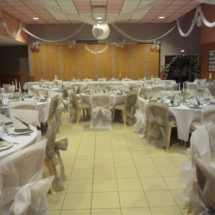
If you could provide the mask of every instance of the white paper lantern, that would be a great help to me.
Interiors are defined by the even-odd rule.
[[[110,34],[110,30],[108,25],[106,24],[95,24],[94,26],[93,24],[92,32],[94,37],[100,40],[106,39],[109,35]]]

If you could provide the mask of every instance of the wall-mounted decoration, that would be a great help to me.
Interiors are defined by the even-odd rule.
[[[209,51],[209,66],[208,70],[211,71],[215,71],[215,50],[211,50],[213,51]]]

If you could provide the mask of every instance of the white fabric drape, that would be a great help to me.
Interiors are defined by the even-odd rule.
[[[46,143],[46,139],[38,143],[28,147],[11,155],[7,157],[1,161],[0,172],[0,207],[3,208],[3,215],[49,215],[48,205],[46,201],[46,195],[49,189],[51,183],[53,179],[53,176],[43,179],[42,180],[44,158]]]
[[[110,128],[111,126],[112,115],[110,107],[110,95],[108,94],[96,94],[91,96],[91,108],[92,106],[91,118],[90,127],[93,128]]]

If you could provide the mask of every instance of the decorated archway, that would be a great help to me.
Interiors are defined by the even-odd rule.
[[[170,75],[171,71],[171,67],[176,64],[176,63],[180,65],[182,69],[183,64],[187,63],[189,66],[189,74],[193,74],[195,79],[200,77],[200,71],[197,59],[197,56],[182,55],[178,55],[174,57],[173,57],[171,61],[167,64],[166,64],[164,69],[165,79],[167,79]]]

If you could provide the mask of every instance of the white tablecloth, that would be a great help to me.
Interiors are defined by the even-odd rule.
[[[13,146],[5,150],[0,151],[0,160],[1,160],[7,156],[15,152],[33,144],[36,142],[37,134],[38,133],[37,129],[33,127],[34,131],[28,135],[31,135],[29,136],[24,136],[20,135],[15,137],[7,136],[3,136],[4,139],[12,142],[19,143],[17,144],[13,144]]]
[[[189,139],[190,127],[193,121],[202,119],[201,118],[201,109],[192,109],[187,107],[183,105],[182,105],[178,107],[171,107],[169,108],[170,114],[174,115],[177,125],[178,139],[186,141]]]
[[[127,95],[122,94],[124,95],[115,95],[111,94],[111,106],[119,105],[121,104],[125,104],[126,96]],[[84,102],[86,102],[91,105],[91,95],[83,93],[79,94],[81,95],[81,100]]]

